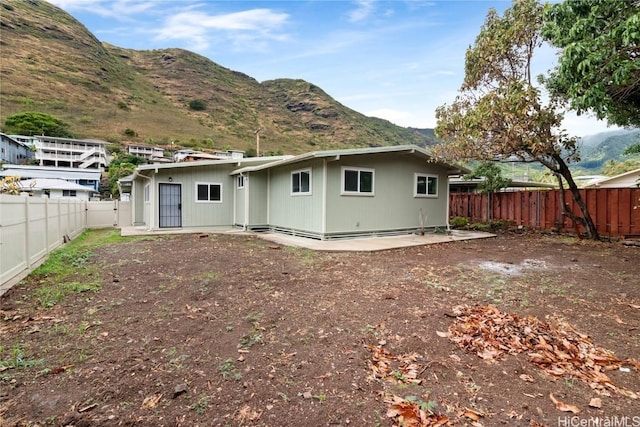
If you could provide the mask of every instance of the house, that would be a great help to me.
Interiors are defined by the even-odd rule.
[[[640,187],[640,168],[634,170],[623,173],[616,176],[603,178],[584,186],[586,188],[636,188]]]
[[[174,155],[174,162],[188,162],[210,160],[239,159],[244,158],[244,152],[239,150],[217,151],[210,153],[188,149],[184,149],[177,151]]]
[[[135,156],[140,157],[147,159],[149,163],[157,163],[171,162],[171,159],[167,157],[164,157],[164,149],[160,147],[144,144],[126,143],[127,150],[128,154]]]
[[[36,197],[59,198],[73,198],[83,200],[89,200],[93,192],[90,188],[59,179],[38,178],[18,181],[22,192],[26,192],[31,194]]]
[[[98,192],[101,178],[101,171],[94,169],[87,169],[65,168],[41,166],[29,165],[17,165],[3,164],[3,170],[0,170],[0,177],[5,176],[16,176],[22,179],[36,178],[59,179],[87,187],[93,191]]]
[[[477,193],[479,185],[485,181],[485,177],[470,179],[466,179],[462,176],[453,176],[449,178],[450,193]],[[554,183],[547,183],[524,180],[511,180],[510,185],[507,187],[500,190],[502,192],[521,191],[539,189],[554,189],[558,188],[558,184]]]
[[[152,231],[167,228],[240,228],[244,230],[267,230],[324,240],[333,238],[414,233],[421,229],[447,228],[449,195],[448,176],[469,172],[459,167],[434,161],[426,150],[417,146],[406,145],[371,148],[319,151],[296,156],[261,157],[160,165],[142,165],[137,168],[132,179],[132,211],[133,225],[143,225]]]
[[[29,145],[23,142],[17,140],[3,133],[0,133],[0,162],[12,164],[27,164],[33,156],[33,152],[31,150]]]
[[[106,148],[107,142],[99,140],[87,139],[78,139],[43,136],[33,136],[11,135],[11,137],[19,141],[25,142],[35,147],[35,158],[40,166],[64,167],[68,168],[87,169],[94,169],[103,170],[108,164],[106,152]]]

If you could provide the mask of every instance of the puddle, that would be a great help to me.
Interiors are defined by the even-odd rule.
[[[505,263],[489,261],[478,262],[480,267],[486,270],[508,276],[517,276],[522,274],[528,270],[544,270],[549,268],[547,264],[544,260],[530,259],[525,259],[522,263],[518,264]]]

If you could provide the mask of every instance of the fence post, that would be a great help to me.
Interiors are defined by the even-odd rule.
[[[25,259],[27,268],[30,269],[31,267],[30,248],[29,244],[30,236],[30,229],[29,225],[30,221],[30,210],[29,197],[23,197],[25,204],[25,243],[24,247],[25,255]]]

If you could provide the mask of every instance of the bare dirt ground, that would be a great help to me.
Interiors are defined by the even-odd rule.
[[[501,233],[497,238],[447,243],[369,253],[326,253],[280,246],[257,237],[237,235],[182,235],[129,239],[94,248],[85,263],[99,267],[88,277],[78,272],[77,282],[98,279],[101,289],[72,293],[50,308],[42,308],[37,289],[47,277],[31,276],[0,298],[0,424],[8,426],[390,426],[394,425],[555,426],[596,419],[640,422],[640,367],[633,359],[640,359],[640,249],[616,243],[593,243],[562,236]]]

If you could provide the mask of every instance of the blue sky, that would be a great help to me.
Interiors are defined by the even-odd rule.
[[[465,50],[474,42],[489,9],[493,7],[501,13],[512,3],[507,1],[471,0],[402,1],[344,0],[304,1],[120,0],[49,0],[75,17],[100,40],[120,47],[143,50],[169,48],[184,48],[200,54],[225,67],[242,72],[260,81],[278,78],[300,78],[315,84],[343,104],[366,115],[380,117],[402,126],[435,128],[435,108],[453,101],[463,79]],[[568,114],[564,124],[572,135],[582,136],[612,129],[590,117]],[[555,54],[551,49],[545,49],[535,58],[539,74],[554,66]]]

